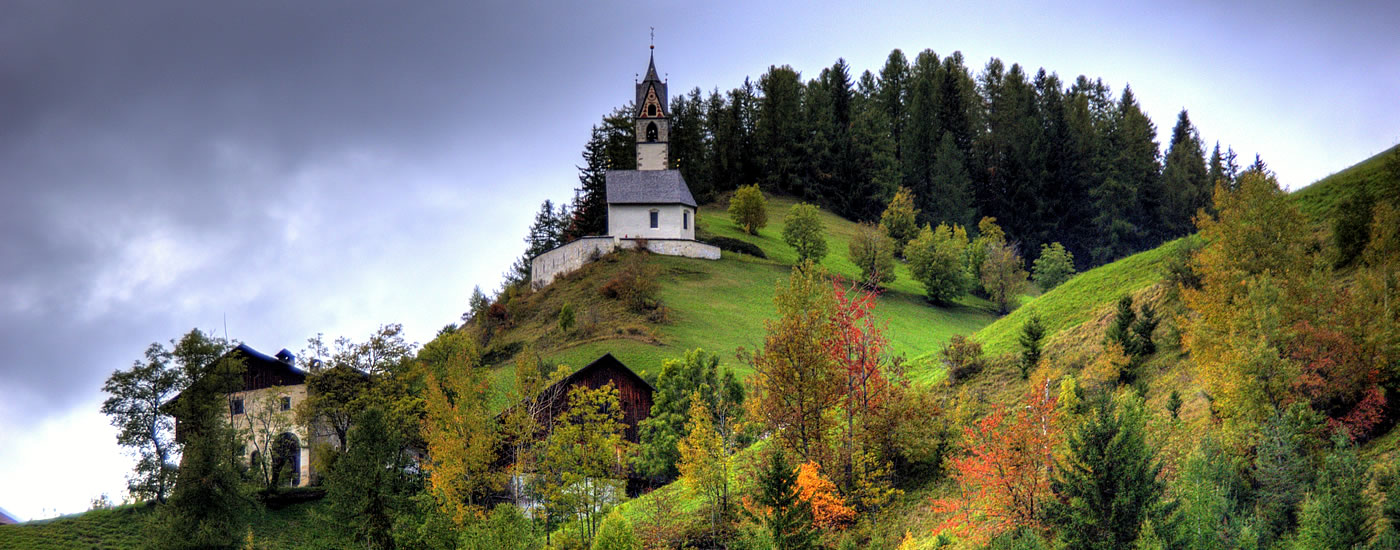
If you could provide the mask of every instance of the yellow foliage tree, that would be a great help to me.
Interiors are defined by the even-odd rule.
[[[820,467],[817,463],[809,461],[799,466],[797,481],[799,498],[811,505],[813,513],[813,521],[816,526],[824,528],[844,528],[854,520],[855,511],[846,505],[844,498],[837,492],[834,484],[820,474]]]
[[[1314,302],[1306,293],[1315,272],[1307,253],[1310,231],[1296,208],[1271,175],[1250,171],[1241,177],[1234,192],[1217,186],[1214,197],[1217,215],[1203,215],[1197,220],[1204,246],[1193,255],[1190,264],[1201,280],[1200,288],[1181,288],[1182,295],[1191,313],[1184,319],[1183,345],[1189,352],[1218,414],[1254,425],[1286,402],[1299,369],[1284,358],[1289,326],[1304,317],[1301,310]]]
[[[677,467],[692,494],[707,503],[710,512],[711,530],[715,530],[726,511],[727,505],[730,458],[727,454],[723,440],[714,427],[711,413],[698,391],[692,394],[686,436],[676,443],[680,457]]]
[[[425,414],[422,431],[431,458],[424,465],[429,474],[429,483],[443,511],[460,527],[480,511],[481,499],[491,493],[502,489],[506,480],[505,473],[493,469],[501,439],[499,427],[488,407],[489,381],[478,366],[479,358],[475,348],[468,343],[449,349],[442,369],[426,369]]]

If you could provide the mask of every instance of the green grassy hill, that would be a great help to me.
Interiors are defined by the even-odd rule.
[[[15,525],[0,526],[0,549],[50,550],[93,549],[129,549],[146,547],[150,532],[149,525],[155,516],[151,506],[136,504],[66,516],[58,518]],[[313,514],[324,506],[323,501],[313,501],[265,511],[249,519],[255,548],[263,549],[310,547],[315,541],[334,540],[334,535],[324,532],[325,526],[314,519]]]
[[[782,221],[796,201],[788,198],[769,197],[769,225],[754,236],[745,234],[729,220],[723,201],[700,208],[697,227],[709,234],[743,240],[761,248],[767,259],[726,251],[718,261],[652,255],[647,259],[659,268],[660,300],[665,306],[667,319],[657,322],[626,310],[617,302],[603,297],[597,290],[623,266],[623,261],[610,256],[563,277],[546,288],[519,299],[514,326],[493,337],[495,347],[509,348],[529,343],[547,361],[579,367],[608,352],[643,374],[659,372],[661,362],[697,347],[716,353],[726,365],[745,375],[749,368],[734,357],[740,347],[752,350],[763,343],[763,320],[774,317],[772,299],[776,283],[786,279],[797,256],[780,238]],[[913,280],[906,265],[899,264],[896,271],[897,278],[879,298],[876,310],[878,320],[887,324],[892,350],[909,358],[925,356],[939,349],[954,334],[971,334],[996,319],[992,306],[985,300],[967,297],[951,308],[935,308],[925,301],[920,284]],[[827,232],[829,252],[822,265],[834,274],[856,279],[860,270],[846,258],[848,245],[859,225],[824,211],[821,216]],[[566,302],[579,311],[580,327],[568,334],[557,327],[557,314]],[[930,361],[915,366],[915,377],[932,378],[937,370]],[[501,384],[505,383],[504,369],[497,369]]]

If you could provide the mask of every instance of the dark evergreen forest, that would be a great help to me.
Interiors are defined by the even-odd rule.
[[[1129,85],[1116,95],[1102,79],[1079,76],[1068,84],[1044,68],[1033,73],[993,57],[975,76],[959,51],[942,58],[927,49],[910,60],[897,48],[878,71],[855,74],[843,59],[808,80],[789,66],[773,66],[754,83],[748,79],[732,90],[703,93],[698,87],[672,100],[671,164],[682,172],[698,201],[707,202],[742,185],[757,183],[767,192],[787,194],[818,204],[854,221],[876,221],[899,186],[913,190],[921,224],[956,223],[974,231],[982,216],[994,217],[1025,257],[1034,257],[1041,244],[1060,242],[1090,268],[1190,232],[1194,213],[1209,206],[1214,181],[1230,185],[1238,171],[1233,150],[1221,151],[1218,142],[1209,156],[1185,109],[1180,112],[1164,154],[1157,140],[1156,125],[1142,110]],[[605,230],[604,170],[635,168],[630,105],[605,115],[586,146],[565,240]]]

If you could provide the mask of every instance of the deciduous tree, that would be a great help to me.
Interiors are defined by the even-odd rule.
[[[1023,262],[1013,246],[1005,244],[991,249],[981,271],[981,282],[982,286],[1002,314],[1011,312],[1020,294],[1026,291],[1027,283],[1027,274],[1023,267]]]
[[[1035,261],[1033,267],[1033,278],[1036,284],[1044,291],[1048,291],[1056,287],[1074,275],[1075,271],[1073,254],[1068,251],[1058,242],[1047,244],[1042,244],[1039,257]]]
[[[965,252],[968,247],[967,235],[963,227],[940,224],[936,229],[925,226],[918,236],[905,247],[904,255],[908,260],[913,277],[923,285],[928,299],[937,305],[949,305],[958,297],[965,293],[969,284],[968,275],[964,262]]]
[[[919,229],[916,220],[919,210],[915,208],[912,193],[907,187],[901,187],[897,191],[882,214],[879,226],[894,242],[896,251],[902,258],[904,248],[908,242],[917,236]]]
[[[110,417],[111,424],[118,429],[117,440],[119,445],[130,448],[137,459],[134,472],[128,479],[128,492],[136,501],[153,500],[164,503],[175,480],[178,468],[172,461],[177,449],[174,439],[174,421],[169,415],[161,410],[162,405],[186,384],[184,372],[174,364],[172,354],[160,343],[152,343],[145,352],[145,359],[135,361],[130,369],[115,371],[104,384],[103,391],[109,395],[101,407],[101,412]]]
[[[820,263],[827,253],[827,245],[825,237],[825,229],[816,206],[805,203],[799,203],[791,208],[785,220],[783,235],[784,242],[796,250],[799,264],[810,260],[815,263]]]
[[[732,221],[750,235],[757,235],[760,229],[767,225],[767,202],[757,184],[739,188],[730,200],[728,213]]]
[[[479,366],[479,356],[472,342],[463,337],[450,344],[440,370],[429,368],[426,374],[425,409],[422,431],[431,459],[424,464],[430,485],[443,509],[457,526],[461,526],[480,510],[486,496],[505,487],[505,475],[493,468],[501,442],[500,427],[489,409],[489,381]]]
[[[764,321],[766,334],[764,347],[753,355],[756,418],[776,434],[777,441],[805,460],[825,460],[829,451],[828,438],[831,430],[829,410],[839,403],[843,395],[841,378],[825,348],[831,337],[830,319],[834,304],[832,288],[825,275],[811,261],[793,270],[787,283],[779,282],[774,297],[778,318]]]
[[[869,224],[861,224],[857,232],[848,245],[849,259],[861,269],[861,281],[868,286],[873,287],[893,282],[896,278],[894,252],[894,241],[874,226]]]
[[[1034,382],[1024,404],[1011,411],[998,406],[983,419],[964,429],[963,456],[953,460],[953,478],[957,481],[961,498],[935,499],[933,509],[945,517],[937,531],[963,534],[974,540],[985,541],[1019,526],[1042,531],[1046,525],[1045,508],[1052,496],[1050,476],[1054,460],[1053,449],[1061,437],[1055,400],[1047,380]]]

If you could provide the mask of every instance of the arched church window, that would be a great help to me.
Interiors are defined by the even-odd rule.
[[[657,107],[654,103],[647,106],[647,116],[653,117],[657,116]]]
[[[646,138],[648,142],[656,142],[658,139],[658,128],[655,122],[652,122],[648,124],[646,131]]]

